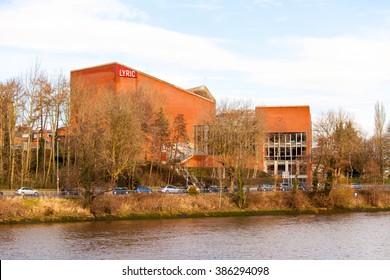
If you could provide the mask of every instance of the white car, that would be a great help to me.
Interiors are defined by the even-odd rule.
[[[27,195],[38,196],[39,194],[40,193],[36,190],[32,188],[28,187],[22,187],[18,189],[15,193],[16,195],[20,195],[22,196]]]
[[[170,185],[162,187],[158,190],[158,192],[167,193],[179,193],[183,192],[183,190],[178,188],[174,186],[168,186]]]

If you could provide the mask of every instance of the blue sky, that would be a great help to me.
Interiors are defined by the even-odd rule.
[[[48,73],[60,71],[67,75],[72,70],[116,61],[167,81],[183,88],[206,85],[217,99],[243,99],[252,101],[253,106],[270,105],[310,105],[314,122],[322,113],[341,108],[352,116],[364,132],[372,135],[374,119],[374,104],[378,101],[384,105],[388,116],[390,116],[390,1],[296,0],[200,0],[196,1],[152,0],[138,1],[134,0],[64,0],[50,1],[9,0],[0,2],[0,81],[23,75],[38,61]]]

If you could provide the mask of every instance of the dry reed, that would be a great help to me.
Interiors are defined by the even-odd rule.
[[[318,211],[318,209],[344,209],[348,210],[373,209],[390,209],[390,190],[382,189],[371,189],[358,192],[356,197],[353,189],[334,188],[328,197],[322,192],[311,193],[307,192],[279,192],[251,193],[247,194],[247,205],[245,209],[239,208],[235,202],[235,194],[224,194],[214,193],[205,195],[171,194],[153,193],[149,194],[145,193],[119,196],[107,195],[97,197],[89,208],[84,208],[83,199],[49,198],[25,198],[17,197],[0,199],[0,223],[37,221],[41,222],[52,221],[63,221],[100,219],[108,217],[113,218],[149,217],[175,217],[180,215],[189,216],[193,214],[208,215],[218,214],[223,215],[233,215],[237,213],[268,213],[280,211],[284,213],[290,211],[296,213],[308,211]]]

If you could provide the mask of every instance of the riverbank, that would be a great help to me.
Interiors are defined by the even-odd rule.
[[[380,211],[390,211],[390,190],[368,190],[360,191],[356,197],[353,189],[335,189],[327,196],[321,192],[314,193],[304,192],[293,193],[289,192],[275,192],[253,193],[247,194],[247,207],[239,208],[236,203],[236,196],[232,194],[220,194],[216,193],[201,195],[193,195],[185,194],[181,195],[156,193],[148,194],[144,193],[120,196],[106,195],[96,198],[90,208],[83,208],[83,199],[55,198],[27,198],[17,197],[0,199],[0,223],[37,223],[112,220],[149,219],[174,218],[207,217],[246,216],[267,215],[329,214],[343,212]]]

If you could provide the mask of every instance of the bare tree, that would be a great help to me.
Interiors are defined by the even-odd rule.
[[[0,106],[1,110],[0,119],[0,145],[2,148],[0,155],[0,173],[6,178],[6,182],[9,188],[13,188],[15,184],[15,174],[17,167],[16,165],[17,161],[17,156],[16,152],[19,151],[17,143],[15,141],[16,125],[18,117],[18,112],[19,100],[21,92],[21,86],[20,82],[14,79],[11,79],[4,84],[0,83]]]
[[[46,177],[45,179],[46,185],[49,178],[52,178],[51,182],[57,189],[57,193],[59,190],[59,172],[60,158],[63,159],[63,156],[60,157],[60,146],[65,147],[66,142],[61,145],[59,143],[59,125],[69,124],[62,121],[65,119],[66,109],[67,104],[69,101],[69,81],[61,74],[59,74],[53,78],[52,83],[51,81],[53,90],[50,99],[48,110],[49,119],[50,123],[51,136],[51,140],[50,159],[47,168]]]
[[[99,155],[101,148],[101,141],[105,119],[102,113],[102,102],[97,102],[95,94],[96,88],[88,86],[83,87],[79,81],[72,81],[71,106],[72,115],[71,126],[71,138],[73,165],[72,174],[75,179],[75,184],[84,191],[84,203],[87,208],[95,197],[95,191],[99,186],[101,181],[104,181],[104,170],[101,169],[101,165],[99,161]],[[90,102],[95,98],[94,102]]]
[[[175,165],[178,164],[178,156],[184,154],[184,151],[188,151],[189,147],[189,139],[187,131],[187,125],[183,114],[178,114],[175,118],[173,123],[172,132],[172,139],[170,145],[170,159],[171,167],[168,173],[167,180],[168,184],[172,181],[174,172]]]
[[[384,166],[386,171],[389,172],[390,170],[390,124],[389,124],[386,130],[385,136],[384,139]],[[389,176],[389,175],[387,172],[387,176]]]
[[[120,175],[127,171],[131,170],[140,156],[144,141],[142,130],[142,124],[140,114],[142,114],[142,109],[137,105],[136,101],[129,95],[121,95],[109,93],[104,99],[105,110],[103,111],[106,123],[102,135],[102,148],[100,156],[101,162],[105,166],[110,177],[111,184],[114,186],[117,182]]]
[[[382,180],[383,185],[384,183],[384,139],[385,127],[386,115],[384,107],[384,105],[378,102],[376,102],[375,107],[375,113],[374,118],[375,122],[374,141],[377,153],[376,152],[376,157],[377,163],[379,167],[380,173]]]
[[[341,110],[337,112],[331,111],[322,115],[314,124],[314,138],[318,146],[313,151],[313,158],[315,161],[317,172],[320,168],[322,171],[322,177],[330,176],[330,177],[338,183],[341,176],[347,173],[352,176],[354,172],[354,166],[353,161],[354,157],[362,151],[363,145],[363,139],[352,118],[347,114]]]
[[[256,118],[254,110],[250,108],[250,102],[238,101],[229,102],[224,100],[217,109],[217,114],[215,123],[205,125],[204,129],[207,136],[203,138],[204,142],[199,145],[203,150],[217,158],[222,168],[220,174],[226,173],[229,178],[229,187],[231,193],[237,183],[238,191],[238,205],[243,208],[246,203],[246,196],[244,190],[244,174],[247,170],[255,168],[256,154],[259,148],[257,145],[259,137],[264,137],[259,129],[259,120]]]
[[[161,165],[162,155],[163,151],[166,151],[166,149],[169,144],[169,138],[170,134],[169,127],[169,122],[164,113],[161,107],[156,115],[155,119],[151,126],[150,130],[152,142],[150,152],[151,159],[150,170],[149,178],[151,178],[153,166],[153,161],[158,161],[159,165],[158,165],[161,169]]]
[[[35,170],[35,174],[34,178],[35,184],[39,184],[44,183],[44,175],[41,179],[40,172],[45,173],[46,157],[46,143],[44,133],[48,124],[50,103],[52,91],[52,87],[46,74],[42,71],[39,63],[36,63],[29,71],[26,75],[23,85],[23,93],[21,102],[23,107],[21,123],[25,132],[27,142],[25,148],[25,154],[23,154],[22,165],[22,175],[21,173],[22,182],[31,180],[30,175],[30,171],[33,167]],[[39,134],[32,133],[39,130]],[[35,160],[33,159],[34,154],[35,152]]]
[[[78,180],[78,185],[84,189],[86,206],[93,200],[95,196],[110,190],[118,183],[119,178],[132,173],[137,163],[142,158],[145,139],[145,117],[148,113],[149,107],[143,95],[139,93],[119,93],[107,89],[97,90],[96,88],[72,84],[72,119],[71,124],[72,128],[73,160]],[[95,191],[99,188],[99,192]]]

